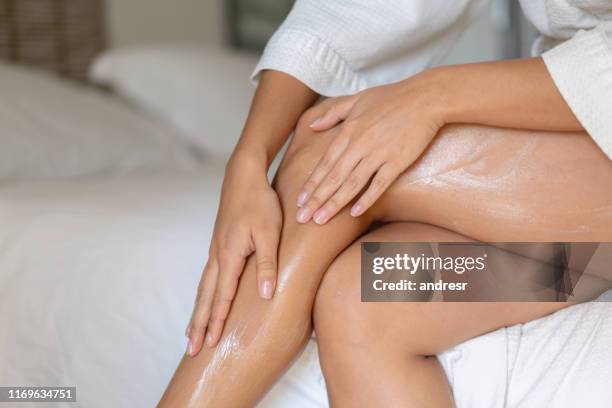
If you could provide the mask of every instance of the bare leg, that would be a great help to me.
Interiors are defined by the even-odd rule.
[[[366,230],[372,221],[371,216],[355,219],[345,210],[324,228],[313,224],[301,225],[295,222],[297,191],[307,176],[307,171],[315,165],[327,143],[323,138],[314,143],[311,132],[302,127],[294,139],[281,167],[275,183],[283,207],[284,223],[279,250],[279,280],[274,298],[270,301],[264,301],[257,294],[255,267],[253,256],[248,261],[219,344],[215,349],[205,348],[194,358],[184,357],[160,403],[159,407],[252,407],[289,365],[311,334],[311,313],[315,295],[324,272],[337,255]]]
[[[457,127],[444,130],[423,158],[397,181],[374,209],[376,219],[386,221],[416,220],[446,227],[480,240],[497,241],[605,241],[612,239],[612,165],[585,135],[537,133],[475,127]],[[322,363],[332,404],[339,406],[370,406],[375,403],[390,406],[449,407],[453,404],[446,379],[436,359],[430,356],[461,342],[495,329],[541,317],[568,305],[560,303],[360,303],[359,246],[354,244],[336,259],[327,273],[317,296],[314,316]],[[383,227],[365,236],[364,241],[446,241],[467,240],[464,236],[431,225],[395,223]],[[370,387],[364,386],[363,376],[366,372],[377,381]]]
[[[257,297],[253,260],[248,262],[219,346],[202,352],[198,357],[183,359],[159,406],[209,406],[242,407],[252,406],[288,365],[310,333],[311,308],[322,275],[333,259],[368,228],[374,219],[385,221],[420,221],[440,225],[482,240],[604,240],[611,236],[612,166],[586,135],[552,135],[469,127],[446,129],[420,162],[399,179],[370,212],[357,219],[351,218],[345,210],[325,226],[297,225],[294,221],[297,190],[331,141],[330,134],[314,135],[302,125],[282,166],[277,181],[277,189],[282,202],[285,220],[279,253],[280,275],[279,290],[272,301],[262,301]],[[303,118],[305,123],[314,118]]]
[[[348,248],[336,259],[324,277],[315,302],[314,319],[321,361],[331,404],[340,407],[394,406],[409,407],[453,407],[453,399],[445,374],[434,355],[463,341],[501,327],[535,319],[565,307],[566,303],[419,303],[415,302],[379,303],[362,303],[360,279],[360,241],[397,242],[435,242],[470,241],[465,237],[441,228],[417,223],[390,223],[366,235]],[[364,373],[375,381],[364,381]]]
[[[579,133],[552,133],[501,129],[470,126],[454,126],[443,129],[431,147],[414,166],[401,176],[379,202],[374,217],[384,221],[417,221],[440,226],[481,241],[545,241],[612,241],[612,163],[597,147],[588,135]]]

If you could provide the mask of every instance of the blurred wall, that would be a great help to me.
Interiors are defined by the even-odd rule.
[[[140,44],[165,43],[221,44],[223,36],[223,0],[107,0],[107,21],[110,47],[116,47]]]

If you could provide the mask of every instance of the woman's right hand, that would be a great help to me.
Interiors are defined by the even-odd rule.
[[[265,169],[247,157],[233,157],[227,165],[217,217],[209,252],[209,257],[200,282],[193,312],[186,334],[189,340],[187,353],[191,356],[197,355],[205,342],[210,347],[216,345],[220,337],[233,300],[248,256],[255,252],[259,295],[265,299],[272,299],[275,290],[277,269],[277,253],[282,221],[282,214],[278,196],[268,182]]]

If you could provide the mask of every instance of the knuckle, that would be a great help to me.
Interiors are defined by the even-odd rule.
[[[340,204],[337,197],[333,196],[335,197],[330,198],[326,204],[325,206],[328,210],[332,212],[339,208],[340,206]]]
[[[374,190],[378,191],[384,189],[387,183],[387,181],[386,177],[380,176],[376,176],[372,181],[371,186]]]
[[[204,290],[203,285],[201,280],[201,283],[196,294],[196,298],[195,300],[197,305],[201,300],[205,299],[204,298]]]
[[[226,304],[231,303],[232,299],[228,294],[223,293],[215,296],[213,311],[213,315],[217,315],[223,312],[224,307]]]
[[[227,261],[227,260],[232,258],[234,252],[230,247],[231,244],[228,242],[219,248],[218,253],[218,258],[223,262]]]
[[[304,184],[303,189],[307,191],[311,191],[315,189],[317,184],[316,184],[314,180],[310,179]]]
[[[221,310],[215,310],[213,313],[212,317],[211,315],[211,323],[220,323],[225,321],[226,317]]]
[[[361,185],[361,181],[360,177],[356,175],[351,175],[347,180],[346,185],[347,189],[351,192],[354,192],[359,189],[360,185]]]
[[[337,117],[339,116],[339,112],[338,107],[336,103],[332,103],[334,104],[331,104],[325,113],[325,116],[330,117]]]
[[[332,161],[330,156],[329,158],[329,155],[325,155],[327,156],[323,157],[319,165],[319,169],[326,172],[329,171],[332,165]]]
[[[204,330],[206,326],[206,324],[194,321],[193,321],[191,326],[191,330],[193,331],[200,332]]]
[[[317,194],[315,195],[314,195],[309,199],[308,206],[311,207],[320,207],[323,203],[323,199]]]
[[[340,184],[342,180],[342,176],[338,170],[334,170],[330,172],[329,173],[327,177],[330,183],[334,185],[336,185]]]
[[[198,309],[200,315],[205,317],[202,319],[206,320],[206,318],[210,315],[211,309],[212,308],[208,305],[201,305]]]
[[[193,320],[192,327],[202,327],[206,325],[210,316],[211,309],[208,307],[201,307],[197,312]]]
[[[257,269],[261,271],[275,271],[276,269],[276,261],[271,258],[264,258],[262,259],[258,259],[256,263]]]

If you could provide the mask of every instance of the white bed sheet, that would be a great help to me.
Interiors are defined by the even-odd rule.
[[[152,177],[134,176],[125,179],[24,184],[0,188],[0,315],[3,319],[0,334],[0,385],[77,385],[78,407],[151,407],[155,405],[185,349],[184,331],[206,255],[216,210],[223,164],[210,163],[197,172]],[[527,326],[525,341],[513,354],[526,372],[534,372],[531,378],[515,371],[514,378],[525,378],[513,386],[519,402],[564,389],[570,396],[573,383],[568,382],[563,370],[570,367],[573,378],[582,378],[586,369],[597,370],[597,382],[582,382],[601,392],[596,398],[608,398],[604,380],[612,375],[612,347],[606,347],[612,336],[612,302],[585,317],[585,309],[577,309]],[[488,396],[502,408],[509,379],[508,349],[518,345],[504,329],[460,345],[442,356],[443,365],[453,384],[461,407],[491,407],[480,386],[490,383]],[[320,370],[315,343],[312,339],[300,358],[259,406],[266,408],[303,408],[326,407],[325,385]],[[542,348],[558,352],[559,359],[549,352],[545,368],[556,362],[561,364],[554,377],[545,371],[535,371]],[[568,327],[555,343],[547,343],[547,336]],[[574,338],[573,357],[564,352],[563,344]],[[592,345],[589,353],[579,351],[583,344]],[[537,393],[529,386],[534,383],[542,387]],[[53,407],[71,407],[75,404],[52,404]]]
[[[184,331],[207,250],[218,199],[219,182],[224,166],[211,163],[198,173],[99,181],[27,184],[0,189],[0,315],[3,319],[0,334],[0,385],[77,385],[78,407],[153,407],[185,348]]]

